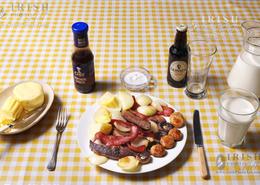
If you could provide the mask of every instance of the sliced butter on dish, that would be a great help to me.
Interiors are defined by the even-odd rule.
[[[23,108],[27,111],[31,111],[41,106],[44,102],[44,93],[42,87],[39,83],[33,82],[25,82],[18,85],[14,88],[13,93],[15,98],[22,103]]]
[[[0,127],[1,127],[8,124],[12,123],[15,119],[7,112],[2,110],[0,110]]]
[[[20,102],[17,100],[12,96],[11,96],[7,98],[4,103],[1,109],[4,113],[5,111],[5,118],[10,119],[7,117],[11,117],[13,120],[13,121],[19,118],[22,114],[24,109],[23,108],[21,102]],[[7,113],[8,115],[8,116],[6,115]]]

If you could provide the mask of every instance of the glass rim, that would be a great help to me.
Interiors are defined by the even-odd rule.
[[[252,38],[259,38],[260,34],[260,25],[259,27],[255,27],[246,29],[246,32],[248,36],[245,40],[244,42],[256,47],[260,47],[260,44],[255,43],[249,40]],[[254,30],[257,29],[259,30],[259,36],[250,36],[250,34],[255,33],[251,30]]]
[[[214,55],[217,51],[217,46],[215,44],[211,43],[208,42],[208,40],[204,40],[202,39],[200,40],[190,40],[192,41],[188,42],[188,46],[189,46],[193,43],[199,42],[203,42],[207,44],[208,45],[213,48],[212,52],[209,52],[209,54],[196,54],[196,53],[194,54],[191,49],[192,48],[188,47],[191,54],[191,55],[198,56],[208,57]]]
[[[246,31],[247,29],[245,25],[246,24],[250,22],[251,23],[258,23],[256,24],[260,23],[260,21],[256,20],[246,20],[242,22],[241,25]]]
[[[120,80],[123,85],[124,86],[128,89],[130,89],[140,91],[141,89],[145,89],[148,86],[152,79],[152,75],[150,74],[149,70],[142,66],[130,66],[124,69],[120,72]],[[130,84],[126,82],[125,82],[124,78],[128,72],[133,72],[135,71],[139,71],[147,77],[147,83],[145,83],[137,85]]]
[[[222,92],[220,97],[219,99],[219,103],[224,110],[234,115],[246,116],[249,115],[254,114],[258,111],[260,104],[258,97],[252,92],[251,91],[239,88],[229,88],[227,89],[226,89]],[[221,97],[227,92],[232,90],[235,91],[241,91],[246,93],[253,97],[256,101],[257,102],[257,106],[256,106],[255,110],[249,113],[238,113],[231,111],[224,107],[220,100],[221,100]]]

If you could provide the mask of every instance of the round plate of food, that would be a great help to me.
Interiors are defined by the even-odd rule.
[[[0,123],[0,135],[7,135],[16,134],[24,131],[30,128],[40,121],[43,118],[50,108],[53,102],[54,98],[54,93],[51,87],[47,84],[42,82],[34,81],[22,81],[7,88],[0,93],[0,116],[1,114]]]
[[[91,106],[87,106],[86,110],[80,118],[77,129],[77,137],[79,146],[83,154],[88,158],[91,163],[99,166],[107,170],[119,173],[130,174],[139,174],[153,171],[163,167],[173,161],[182,151],[185,145],[187,138],[187,128],[185,124],[185,120],[181,113],[172,106],[161,99],[149,95],[138,93],[131,94],[127,92],[120,92],[115,95],[111,93],[107,92],[96,103]]]

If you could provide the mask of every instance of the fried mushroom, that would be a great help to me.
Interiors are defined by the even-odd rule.
[[[173,126],[172,124],[167,122],[162,122],[164,123],[159,123],[158,126],[159,130],[162,130],[167,132],[174,127]]]
[[[152,146],[150,150],[151,155],[153,155],[155,157],[163,157],[166,153],[165,149],[164,148],[161,144],[156,144]]]
[[[173,148],[175,145],[176,144],[174,139],[173,136],[169,135],[164,135],[166,136],[163,136],[160,140],[161,145],[167,149]]]
[[[174,138],[175,141],[179,141],[182,140],[183,136],[183,135],[180,130],[176,129],[178,128],[174,128],[172,129],[167,133],[170,135]]]
[[[183,116],[180,112],[175,112],[171,114],[170,117],[170,123],[176,127],[179,128],[183,127],[185,123],[185,120]]]

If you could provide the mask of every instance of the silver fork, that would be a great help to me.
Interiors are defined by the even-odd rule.
[[[47,169],[50,171],[54,171],[56,167],[57,156],[58,152],[59,145],[61,137],[61,136],[67,125],[68,119],[69,116],[68,116],[66,108],[59,108],[59,109],[56,122],[56,129],[57,131],[56,140],[53,151],[52,157],[48,164]]]

